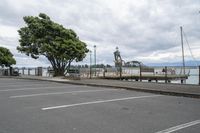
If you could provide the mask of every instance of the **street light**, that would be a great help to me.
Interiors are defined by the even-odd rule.
[[[94,45],[94,74],[96,77],[96,45]]]
[[[90,80],[91,78],[92,72],[91,68],[92,70],[92,51],[91,50],[89,51],[90,55]]]

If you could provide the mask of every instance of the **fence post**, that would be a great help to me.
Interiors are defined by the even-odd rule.
[[[167,83],[167,66],[165,66],[165,83]]]
[[[22,68],[22,75],[24,75],[24,68]]]
[[[105,79],[106,68],[104,66],[103,71],[103,76]]]
[[[13,74],[13,68],[11,67],[9,67],[9,72],[10,74],[8,75],[12,76]]]
[[[38,70],[39,69],[35,68],[35,76],[38,76]]]
[[[92,76],[92,69],[90,64],[89,72],[90,74],[89,73],[90,77],[89,76],[90,80]]]
[[[139,76],[141,82],[142,80],[142,68],[141,64],[139,65],[140,71],[140,78]]]
[[[200,84],[200,65],[199,67],[199,86]]]
[[[30,68],[28,68],[28,75],[30,75]]]
[[[122,66],[120,66],[120,80],[122,80]]]

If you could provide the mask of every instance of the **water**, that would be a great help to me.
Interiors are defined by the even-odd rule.
[[[197,69],[190,69],[190,75],[186,81],[186,84],[199,84],[199,76],[198,73],[199,75],[199,70]]]

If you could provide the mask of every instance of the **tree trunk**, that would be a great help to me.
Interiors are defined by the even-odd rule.
[[[64,74],[65,70],[60,68],[54,68],[54,77],[59,76],[64,76]]]
[[[65,68],[67,64],[66,64],[62,61],[57,60],[53,57],[48,57],[50,56],[47,57],[50,62],[52,66],[54,71],[54,76],[53,74],[54,77],[59,76],[65,76]]]

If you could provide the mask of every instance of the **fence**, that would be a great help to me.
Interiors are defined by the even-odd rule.
[[[132,81],[133,80],[137,81],[150,82],[161,82],[168,83],[168,82],[180,84],[182,83],[191,84],[196,84],[196,85],[200,83],[200,77],[199,79],[200,73],[200,65],[199,67],[189,66],[185,67],[185,73],[183,68],[178,66],[164,66],[160,67],[161,66],[157,67],[146,68],[138,67],[122,67],[120,71],[120,68],[110,67],[112,68],[96,68],[96,76],[94,76],[94,72],[95,70],[93,67],[91,70],[88,68],[84,68],[80,70],[80,75],[81,73],[82,78],[96,78],[115,79],[128,80]]]
[[[164,66],[160,67],[131,67],[126,67],[118,68],[114,67],[96,68],[75,68],[78,69],[80,73],[79,74],[81,78],[95,78],[116,79],[133,81],[154,82],[162,82],[169,83],[167,82],[176,83],[196,84],[200,84],[200,67],[188,66],[185,69],[185,75],[182,67],[170,66]],[[28,68],[23,67],[21,68],[13,68],[13,71],[17,71],[20,75],[41,76],[48,77],[52,77],[53,75],[53,71],[50,67],[46,67]],[[0,75],[5,75],[5,72],[8,76],[9,74],[9,69],[0,69]],[[96,70],[96,75],[95,73]]]

